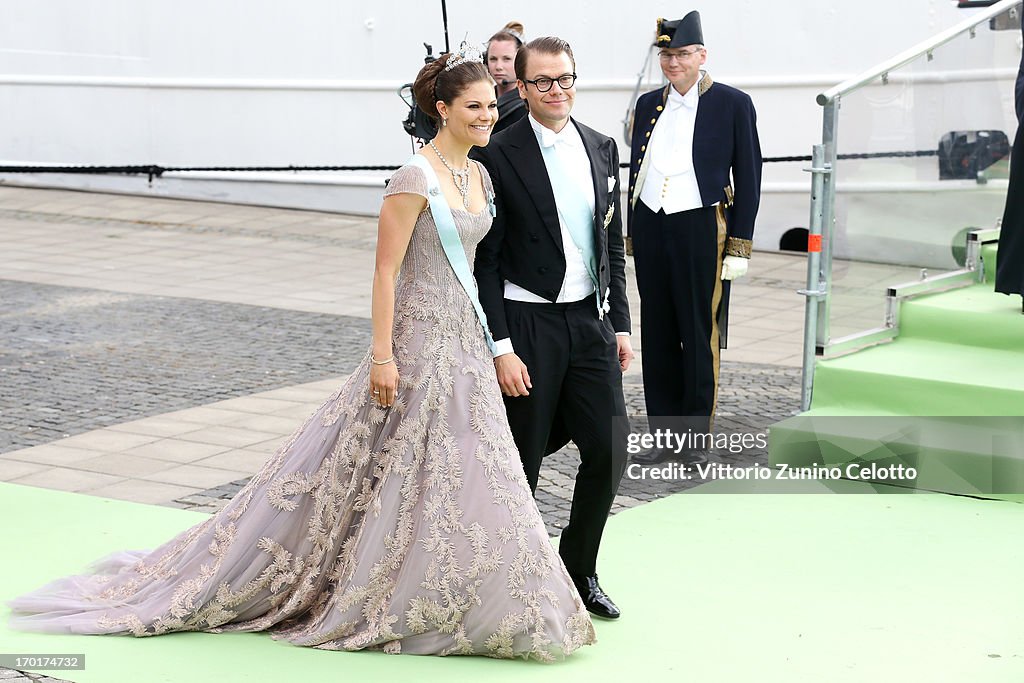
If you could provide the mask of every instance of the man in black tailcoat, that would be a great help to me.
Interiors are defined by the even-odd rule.
[[[580,451],[581,464],[576,477],[569,522],[561,536],[559,552],[590,613],[616,619],[621,612],[597,582],[596,566],[598,550],[607,518],[625,466],[625,429],[613,444],[613,416],[625,416],[621,377],[632,358],[618,179],[618,152],[613,140],[570,118],[575,92],[575,64],[570,46],[560,38],[536,38],[519,49],[514,60],[518,88],[530,112],[474,152],[489,170],[496,193],[496,217],[489,232],[476,249],[475,270],[480,299],[497,346],[495,365],[511,427],[531,489],[536,490],[543,456],[572,440]]]

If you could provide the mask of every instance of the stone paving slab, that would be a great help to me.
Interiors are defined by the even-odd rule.
[[[190,464],[139,477],[141,483],[150,487],[135,489],[128,482],[89,489],[89,494],[210,512],[219,511],[247,482],[249,477],[301,422],[281,422],[285,429],[266,442],[264,450],[228,449],[206,456],[185,458]],[[752,432],[762,431],[769,425],[797,412],[799,405],[799,374],[796,369],[778,366],[724,363],[717,423],[720,428]],[[579,465],[579,452],[571,445],[545,459],[541,472],[537,502],[551,533],[558,534],[568,521],[576,469]],[[641,474],[636,477],[624,476],[612,513],[700,485],[704,480],[653,480]],[[273,404],[281,393],[316,395],[317,399],[301,405],[304,415],[312,413],[345,378],[338,378],[283,390],[267,392],[253,398]],[[767,452],[749,448],[740,455],[717,453],[712,461],[744,466],[767,463]],[[643,413],[642,382],[637,378],[625,382],[624,389],[628,409],[634,416]],[[162,444],[169,455],[187,449],[187,441],[169,438]],[[237,399],[194,410],[227,412],[231,405],[246,399]],[[177,487],[166,492],[151,487],[158,481],[178,483]],[[11,455],[29,460],[33,459],[32,448]],[[132,423],[126,423],[120,429],[132,429]],[[73,447],[75,439],[63,441]],[[69,467],[81,467],[77,462]]]
[[[0,668],[0,681],[7,683],[73,683],[65,679],[56,678],[37,672],[25,672],[12,669]]]
[[[369,346],[369,288],[376,234],[374,219],[313,212],[0,186],[0,294],[6,305],[0,316],[0,454],[0,479],[208,512],[218,509],[340,383]],[[723,352],[718,424],[758,429],[793,413],[798,406],[804,300],[794,292],[805,285],[806,265],[801,255],[756,254],[748,277],[734,283],[729,349]],[[567,520],[578,456],[572,445],[545,460],[537,503],[554,534]],[[627,478],[619,491],[615,512],[697,484]],[[641,364],[639,358],[623,379],[629,413],[643,414]],[[630,262],[627,276],[634,321],[633,347],[642,355],[638,301]],[[745,464],[762,461],[764,453],[747,452]]]
[[[112,451],[106,447],[118,444],[100,436],[130,435],[132,431],[143,431],[153,417],[61,440],[57,443],[8,453],[0,464],[0,480],[83,492],[108,497],[210,512],[220,509],[247,481],[250,476],[322,402],[345,380],[340,377],[167,414],[157,419],[177,425],[201,425],[187,420],[233,420],[272,421],[261,425],[270,438],[253,447],[237,448],[198,441],[195,433],[220,428],[210,427]],[[792,367],[725,362],[722,366],[718,426],[756,432],[797,412],[799,405],[799,372]],[[572,445],[545,459],[536,500],[553,535],[568,523],[575,473],[579,465],[579,454]],[[613,512],[699,485],[702,479],[660,481],[625,476]],[[643,414],[642,378],[636,376],[623,383],[629,413]],[[741,465],[765,464],[767,453],[749,449],[740,456],[719,453],[713,460]],[[292,420],[241,411],[236,407],[276,409],[287,402],[302,417]],[[33,467],[44,464],[50,467],[24,474],[8,465]],[[305,396],[316,400],[288,401],[281,397]],[[96,469],[116,474],[96,474]]]
[[[151,200],[182,204],[153,214],[144,197],[111,206],[125,198],[104,194],[0,186],[0,248],[7,258],[0,260],[0,278],[139,294],[154,294],[368,318],[376,232],[376,219],[308,211],[287,211],[179,200]],[[734,335],[724,357],[735,361],[801,365],[803,298],[795,293],[806,283],[806,262],[803,256],[759,252],[751,262],[749,275],[733,284],[731,321]],[[635,332],[639,330],[639,309],[631,258],[627,260],[627,281]],[[785,311],[793,327],[783,330],[762,328],[760,323],[776,318]],[[769,337],[782,344],[766,357],[758,343]],[[639,334],[634,334],[633,348],[641,349]],[[864,327],[876,325],[875,315]]]
[[[159,415],[174,410],[352,371],[369,347],[370,325],[367,319],[172,297],[161,297],[0,280],[0,385],[0,453],[46,442],[147,415]],[[250,425],[198,431],[199,441],[241,447],[270,438],[250,431]],[[117,451],[155,441],[162,430],[147,433],[97,434],[95,444],[79,440],[84,447]],[[177,427],[165,425],[175,435]],[[282,410],[294,404],[280,403]]]

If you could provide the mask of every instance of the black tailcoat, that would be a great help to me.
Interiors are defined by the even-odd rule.
[[[489,232],[477,247],[475,270],[481,302],[495,340],[509,337],[504,311],[504,281],[508,280],[549,301],[556,301],[564,279],[566,266],[555,200],[539,145],[528,117],[524,117],[501,133],[493,136],[486,148],[475,148],[473,153],[489,170],[496,192],[496,216]],[[595,207],[593,228],[600,296],[609,304],[608,316],[616,332],[630,332],[630,316],[626,291],[625,260],[618,180],[618,150],[613,140],[571,119],[579,132],[590,161],[594,187]],[[609,179],[615,184],[609,189]]]

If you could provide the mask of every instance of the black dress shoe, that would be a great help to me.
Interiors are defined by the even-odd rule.
[[[587,610],[593,615],[607,619],[618,619],[621,613],[619,609],[611,599],[603,591],[598,582],[598,577],[594,575],[580,578],[573,577],[573,581]]]
[[[631,458],[632,462],[642,465],[652,465],[661,464],[667,462],[677,462],[687,466],[693,466],[705,464],[708,460],[708,456],[706,451],[682,451],[678,453],[669,449],[660,449],[654,448],[634,454]]]

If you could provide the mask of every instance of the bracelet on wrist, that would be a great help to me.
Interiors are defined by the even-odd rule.
[[[381,360],[377,360],[371,352],[370,358],[371,362],[376,365],[385,365],[390,363],[394,361],[394,356]]]

